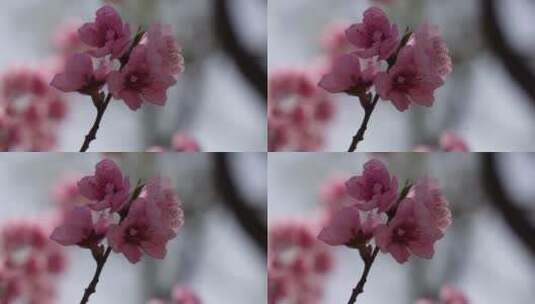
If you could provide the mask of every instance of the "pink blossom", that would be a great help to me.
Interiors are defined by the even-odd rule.
[[[109,208],[113,211],[118,211],[124,204],[128,198],[130,185],[127,177],[123,178],[123,174],[117,165],[112,160],[104,159],[96,165],[95,175],[82,178],[78,183],[79,190],[81,194],[93,202],[88,205],[91,209],[98,211]]]
[[[445,286],[441,289],[440,294],[440,299],[442,304],[467,304],[470,302],[469,301],[466,295],[461,291],[451,286]]]
[[[330,58],[334,58],[339,56],[347,52],[352,48],[349,42],[346,37],[346,29],[350,26],[349,22],[343,21],[335,21],[327,26],[323,32],[321,36],[321,40],[320,42],[322,47],[329,57]]]
[[[181,133],[177,133],[173,136],[172,141],[172,146],[174,151],[179,152],[198,152],[200,151],[200,147],[197,141],[193,138],[185,134]]]
[[[268,239],[268,303],[308,303],[315,304],[321,301],[324,282],[326,275],[333,268],[333,259],[326,245],[316,239],[313,224],[309,222],[297,220],[289,220],[270,224]]]
[[[314,84],[316,76],[310,72],[297,69],[286,69],[274,72],[269,78],[268,85],[268,147],[270,151],[314,151],[320,149],[324,142],[324,136],[326,128],[333,118],[335,113],[335,107],[334,102],[328,94]]]
[[[48,151],[55,147],[56,139],[57,126],[66,118],[67,107],[65,99],[57,90],[47,84],[48,71],[47,67],[32,68],[23,66],[7,69],[0,77],[0,151]]]
[[[329,224],[323,228],[318,236],[318,239],[332,246],[344,245],[357,248],[364,245],[373,237],[373,233],[378,224],[380,223],[378,218],[374,214],[369,214],[367,220],[361,224],[361,222],[359,209],[355,207],[345,207],[337,212]]]
[[[125,219],[120,224],[113,224],[109,227],[107,238],[110,245],[115,252],[124,254],[127,259],[134,264],[140,261],[143,252],[157,259],[163,259],[166,254],[166,245],[171,235],[175,235],[173,231],[161,222],[162,216],[159,208],[152,202],[143,198],[138,198],[132,204]]]
[[[404,111],[413,103],[429,107],[433,105],[434,101],[434,91],[443,85],[443,80],[441,76],[427,73],[416,62],[415,46],[404,46],[401,50],[393,67],[388,71],[378,73],[375,79],[375,83],[377,92],[383,100],[390,100],[399,111]]]
[[[175,39],[171,27],[167,25],[155,24],[149,28],[147,35],[148,43],[147,41],[148,59],[150,65],[158,67],[163,73],[171,75],[176,75],[180,73],[184,70],[184,59],[181,53],[181,49]]]
[[[443,286],[440,292],[439,301],[434,301],[430,299],[419,299],[415,304],[468,304],[469,301],[466,295],[461,291],[453,287],[449,286]]]
[[[450,132],[444,132],[441,137],[440,140],[440,145],[442,149],[443,150],[447,152],[469,152],[469,149],[465,141],[461,138],[454,134]]]
[[[397,198],[398,184],[397,178],[394,176],[391,177],[388,171],[382,162],[376,159],[372,159],[365,164],[363,174],[360,176],[355,176],[349,179],[346,183],[348,194],[350,196],[356,200],[356,207],[362,210],[367,211],[377,208],[379,212],[383,212],[388,211],[395,202]]]
[[[82,52],[87,51],[87,48],[80,39],[80,34],[79,36],[78,30],[83,24],[82,20],[76,19],[68,19],[60,24],[55,31],[53,38],[54,45],[60,52],[62,57],[66,58],[77,52]]]
[[[37,219],[11,220],[0,225],[0,303],[56,303],[56,283],[59,275],[65,271],[67,266],[67,259],[62,247],[47,238],[50,223],[48,218],[41,218]]]
[[[443,195],[436,181],[430,178],[423,178],[416,183],[414,187],[414,192],[410,194],[414,199],[416,201],[424,207],[428,209],[433,225],[443,233],[448,228],[452,221],[452,215],[449,207],[449,203]]]
[[[172,297],[173,303],[180,304],[200,304],[202,303],[198,295],[191,289],[186,287],[180,286],[175,286],[172,293]]]
[[[347,92],[356,95],[364,94],[373,84],[374,79],[377,73],[377,66],[371,62],[365,70],[361,70],[360,59],[356,54],[345,54],[335,58],[333,63],[332,70],[327,74],[323,76],[318,85],[330,93],[336,93]]]
[[[170,229],[173,233],[170,237],[174,237],[175,235],[184,223],[184,213],[182,209],[182,204],[176,192],[171,187],[169,180],[158,177],[150,179],[146,186],[146,191],[143,196],[158,208],[160,209],[161,219],[161,223],[166,227]]]
[[[60,244],[65,246],[76,245],[87,248],[95,248],[105,236],[108,228],[108,221],[105,217],[101,217],[97,223],[93,224],[92,214],[90,209],[86,207],[74,207],[65,217],[63,223],[54,230],[50,238]]]
[[[395,215],[389,223],[380,225],[376,228],[375,235],[376,244],[380,248],[382,252],[391,254],[397,262],[402,263],[406,262],[411,254],[424,258],[430,259],[434,254],[434,242],[443,237],[442,232],[432,224],[432,220],[428,210],[411,198],[406,198],[400,204]]]
[[[348,28],[346,32],[347,39],[352,44],[359,49],[355,52],[362,58],[370,58],[378,55],[381,60],[388,59],[395,51],[399,43],[399,32],[397,27],[395,24],[391,24],[386,15],[380,8],[372,7],[364,12],[364,18],[362,23],[355,24]]]
[[[91,57],[84,53],[76,53],[67,60],[65,71],[55,76],[50,85],[64,92],[73,92],[77,91],[88,94],[97,90],[103,85],[109,71],[109,66],[106,64],[101,64],[99,68],[95,71],[93,67],[93,63]]]
[[[438,27],[437,27],[426,22],[418,27],[414,35],[414,41],[413,41],[415,52],[416,63],[428,74],[440,76],[443,79],[452,72],[452,61],[450,57],[448,48],[441,36]]]
[[[90,51],[90,54],[99,58],[111,54],[112,59],[121,57],[126,51],[130,43],[131,37],[131,33],[129,25],[124,23],[115,9],[108,5],[106,5],[97,11],[95,22],[84,24],[79,30],[80,39],[86,44],[97,49]]]
[[[129,60],[125,67],[120,71],[112,71],[109,75],[107,81],[109,89],[115,98],[124,100],[130,109],[135,110],[139,109],[143,101],[163,106],[167,100],[167,89],[175,84],[176,80],[164,70],[157,66],[153,66],[149,60],[147,46],[143,45],[137,45],[134,49],[130,56]]]

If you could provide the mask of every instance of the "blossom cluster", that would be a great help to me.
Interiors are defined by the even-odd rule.
[[[60,123],[64,120],[67,110],[65,98],[56,90],[47,86],[47,69],[37,69],[25,65],[9,69],[0,76],[0,151],[12,151],[16,150],[29,151],[36,151],[51,150],[57,144],[56,132]]]
[[[429,299],[421,299],[416,302],[416,304],[468,304],[469,301],[466,295],[461,291],[451,286],[445,286],[441,289],[438,301],[436,301]]]
[[[57,291],[54,283],[57,277],[65,271],[67,266],[67,259],[62,247],[48,239],[49,232],[52,227],[52,222],[48,219],[26,219],[22,220],[11,220],[4,223],[0,226],[0,303],[34,303],[51,304],[56,302]]]
[[[333,247],[343,245],[360,250],[367,250],[373,240],[381,252],[391,254],[398,263],[406,263],[411,255],[430,259],[434,254],[434,243],[441,239],[452,220],[448,202],[435,181],[426,177],[419,180],[413,185],[400,187],[397,178],[391,175],[383,163],[375,158],[365,163],[362,175],[350,177],[345,183],[347,194],[353,199],[353,203],[340,208],[325,226],[318,235],[318,239]]]
[[[329,95],[317,88],[314,82],[315,72],[307,70],[293,69],[283,69],[271,74],[268,81],[268,127],[269,131],[268,144],[269,151],[279,151],[283,150],[302,151],[318,150],[324,143],[325,126],[332,120],[335,111],[333,101]]]
[[[146,33],[141,31],[133,35],[129,24],[124,22],[113,7],[106,5],[97,11],[95,21],[83,24],[78,30],[78,39],[72,36],[65,41],[60,41],[60,45],[76,46],[79,39],[85,46],[84,51],[74,53],[68,58],[64,71],[56,75],[50,84],[63,92],[77,92],[91,96],[95,99],[99,98],[102,88],[105,84],[114,98],[123,100],[130,109],[137,110],[145,102],[163,106],[167,100],[167,90],[176,83],[175,77],[184,70],[184,61],[179,47],[173,36],[170,26],[158,24],[152,25]],[[67,47],[68,51],[73,48]]]
[[[452,64],[448,49],[439,32],[438,28],[428,23],[424,23],[418,27],[414,33],[409,32],[402,36],[396,24],[392,24],[384,12],[379,7],[372,7],[365,11],[363,21],[348,27],[345,32],[345,37],[353,49],[349,52],[339,55],[334,59],[331,70],[321,78],[319,86],[332,93],[345,93],[361,98],[365,98],[372,87],[383,100],[392,102],[399,111],[406,111],[411,104],[416,104],[431,107],[435,100],[434,91],[443,85],[445,79],[452,70]]]
[[[106,239],[109,246],[117,253],[121,253],[132,263],[137,263],[144,253],[154,258],[161,259],[165,258],[167,242],[174,238],[184,222],[184,218],[180,200],[175,192],[171,187],[168,180],[158,177],[152,178],[145,184],[132,188],[128,178],[124,176],[119,167],[112,160],[106,159],[98,163],[94,175],[82,177],[73,188],[72,183],[67,183],[54,192],[58,201],[64,202],[72,198],[73,205],[65,207],[64,215],[61,224],[55,228],[51,235],[51,239],[64,246],[74,245],[89,249],[93,252],[100,252],[102,248],[102,242]]]
[[[147,304],[201,304],[202,302],[199,296],[190,288],[177,285],[173,289],[171,294],[171,298],[168,302],[160,299],[154,299],[150,300]]]
[[[327,246],[316,240],[314,225],[310,222],[298,220],[287,220],[271,224],[268,239],[268,304],[283,303],[320,303],[326,275],[333,268],[333,259]]]

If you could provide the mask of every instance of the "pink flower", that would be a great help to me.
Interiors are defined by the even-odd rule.
[[[198,152],[200,151],[200,147],[197,141],[193,138],[185,134],[179,133],[177,133],[173,136],[172,141],[172,146],[174,151],[179,152]]]
[[[332,246],[346,245],[347,246],[357,248],[366,244],[373,236],[373,232],[379,223],[379,219],[374,215],[370,214],[365,222],[361,223],[359,210],[354,207],[345,207],[337,212],[329,224],[321,230],[318,236],[318,239]]]
[[[177,43],[172,33],[171,27],[167,25],[155,24],[149,28],[147,35],[148,43],[147,41],[148,56],[148,60],[150,64],[157,67],[162,70],[163,73],[171,75],[176,75],[184,70],[184,59],[181,53],[181,49]]]
[[[450,57],[448,48],[441,36],[438,27],[431,25],[426,22],[419,26],[416,31],[414,37],[414,44],[416,56],[416,63],[428,74],[437,75],[444,78],[452,72],[452,61]]]
[[[176,80],[164,70],[157,66],[153,66],[149,60],[147,46],[143,45],[138,45],[133,51],[126,66],[120,71],[114,71],[110,73],[107,80],[109,89],[115,98],[124,100],[130,109],[135,110],[139,109],[143,101],[149,102],[158,105],[165,105],[167,98],[167,89],[175,84]]]
[[[385,253],[390,253],[398,263],[402,263],[406,262],[411,254],[424,258],[430,259],[434,254],[434,242],[443,237],[443,233],[432,224],[430,215],[426,208],[419,204],[414,200],[410,198],[406,198],[400,204],[393,219],[389,223],[379,225],[375,232],[375,240],[378,247]]]
[[[450,286],[445,286],[441,289],[440,294],[440,299],[442,304],[467,304],[470,302],[469,301],[465,294],[459,290]]]
[[[371,86],[377,73],[377,67],[373,64],[369,64],[367,68],[362,72],[360,62],[356,54],[347,54],[336,57],[334,61],[331,72],[323,76],[318,85],[330,93],[338,93],[345,92],[352,93],[356,95],[365,93]]]
[[[176,193],[171,187],[169,180],[157,177],[150,180],[147,184],[145,190],[144,197],[158,208],[160,209],[161,219],[161,223],[166,227],[170,229],[173,233],[170,237],[174,237],[175,235],[184,223],[184,213],[182,209],[181,202]]]
[[[449,207],[449,203],[443,195],[436,181],[430,178],[425,178],[415,183],[413,196],[414,200],[423,206],[428,209],[433,225],[443,233],[448,228],[452,221],[452,215]]]
[[[173,289],[172,296],[173,303],[180,304],[200,304],[202,303],[198,295],[189,288],[185,287],[177,286]]]
[[[96,19],[94,23],[85,23],[79,30],[79,34],[80,38],[84,43],[98,49],[90,51],[90,54],[98,58],[111,54],[111,58],[113,59],[121,57],[126,51],[130,43],[131,34],[129,25],[124,23],[118,13],[113,7],[106,5],[98,10],[96,14]]]
[[[430,299],[419,299],[415,304],[468,304],[469,300],[463,292],[457,289],[450,286],[445,286],[441,288],[440,294],[439,301],[436,302]]]
[[[355,176],[349,179],[346,184],[348,195],[357,200],[356,207],[364,211],[368,211],[377,208],[379,212],[383,212],[388,211],[395,202],[397,198],[398,182],[395,176],[390,177],[390,174],[382,162],[376,159],[372,159],[364,165],[364,173],[360,176]]]
[[[76,245],[86,248],[93,248],[97,246],[105,236],[108,228],[108,220],[102,216],[95,225],[93,222],[91,210],[86,207],[75,207],[66,215],[63,223],[59,227],[55,228],[50,238],[60,244],[65,246]]]
[[[64,92],[73,92],[77,91],[85,93],[90,93],[91,91],[98,90],[103,85],[109,71],[109,67],[107,64],[103,64],[94,72],[93,63],[91,57],[84,53],[77,53],[68,58],[64,73],[55,75],[50,85]]]
[[[386,100],[390,100],[399,111],[405,111],[411,103],[415,103],[429,107],[433,105],[434,101],[434,91],[443,85],[443,80],[439,75],[429,74],[416,64],[415,54],[415,50],[414,46],[405,46],[401,50],[393,67],[388,71],[379,73],[375,79],[376,90],[382,99]]]
[[[171,235],[175,235],[173,231],[167,227],[161,222],[162,216],[159,208],[152,202],[143,198],[138,198],[132,204],[125,219],[121,223],[111,225],[107,234],[108,242],[115,252],[124,254],[127,259],[134,264],[140,261],[143,252],[157,259],[163,259],[166,254],[166,245]]]
[[[118,211],[128,199],[130,185],[127,177],[124,178],[119,168],[112,160],[104,159],[96,165],[95,175],[82,178],[78,183],[80,194],[95,202],[88,205],[91,209],[98,211],[109,208],[113,211]]]
[[[355,24],[348,28],[346,34],[348,41],[359,49],[356,53],[363,58],[370,58],[378,55],[381,60],[388,59],[395,51],[399,43],[399,32],[397,26],[393,24],[391,24],[386,15],[380,8],[372,7],[364,12],[364,18],[362,23]]]
[[[444,132],[441,137],[440,140],[440,145],[443,150],[447,152],[469,152],[469,149],[465,141],[461,138],[454,134],[450,132]]]

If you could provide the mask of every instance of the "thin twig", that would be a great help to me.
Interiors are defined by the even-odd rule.
[[[353,152],[356,150],[359,143],[360,142],[364,140],[364,137],[369,121],[379,99],[379,95],[377,93],[371,103],[361,102],[362,105],[364,109],[364,117],[360,127],[357,132],[353,138],[350,146],[348,150],[348,152]]]
[[[92,294],[96,292],[96,287],[99,281],[100,276],[104,266],[111,252],[111,247],[108,247],[103,255],[96,257],[95,258],[97,265],[96,271],[91,282],[85,290],[83,297],[80,303],[80,304],[84,304],[88,303],[89,299]]]
[[[80,152],[86,152],[89,148],[91,142],[96,139],[96,135],[100,126],[100,124],[107,108],[110,102],[112,96],[110,92],[102,103],[96,104],[97,111],[97,115],[95,120],[90,130],[86,136],[82,146],[80,150]]]
[[[370,271],[373,264],[379,252],[379,247],[375,247],[374,251],[373,252],[369,258],[363,258],[364,263],[364,267],[363,272],[359,281],[356,286],[352,291],[351,297],[350,298],[348,302],[348,304],[352,304],[356,303],[357,298],[359,294],[363,293],[365,284]]]

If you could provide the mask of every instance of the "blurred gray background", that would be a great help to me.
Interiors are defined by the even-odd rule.
[[[178,41],[183,47],[187,70],[179,76],[178,84],[170,89],[168,102],[165,107],[145,105],[137,112],[130,111],[122,101],[112,103],[105,116],[98,138],[91,146],[91,151],[144,151],[154,145],[170,146],[172,133],[179,131],[186,133],[198,139],[203,151],[266,151],[265,97],[255,90],[227,52],[222,49],[221,35],[215,31],[216,1],[208,0],[122,0],[114,4],[125,21],[130,22],[135,30],[139,24],[146,25],[156,22],[168,23],[174,26]],[[13,65],[26,64],[36,67],[53,55],[52,37],[58,25],[70,18],[82,19],[86,22],[93,21],[95,12],[102,4],[102,0],[52,0],[48,1],[32,0],[6,0],[0,2],[0,34],[7,43],[0,44],[0,73]],[[244,48],[257,57],[255,62],[265,71],[266,41],[266,1],[233,0],[226,3],[226,9],[237,38]],[[58,151],[77,151],[96,116],[95,110],[89,98],[71,93],[68,97],[71,110],[66,121],[61,127]]]
[[[428,175],[437,178],[446,197],[450,201],[453,214],[453,222],[444,238],[435,245],[436,254],[432,260],[412,258],[407,264],[400,265],[389,255],[380,254],[372,268],[363,295],[359,296],[358,302],[364,304],[380,303],[413,304],[417,298],[424,296],[435,296],[442,285],[449,283],[465,291],[472,303],[499,304],[505,303],[532,304],[535,297],[535,254],[533,250],[534,234],[528,234],[527,238],[512,227],[522,223],[524,231],[535,231],[535,192],[533,186],[535,163],[535,155],[509,153],[505,155],[442,153],[424,154],[410,153],[380,154],[270,153],[268,163],[268,222],[291,218],[313,219],[318,216],[320,187],[331,177],[357,175],[362,172],[362,165],[372,157],[377,157],[385,162],[390,172],[398,177],[401,185],[406,180]],[[330,247],[335,259],[335,268],[326,278],[324,303],[346,303],[362,271],[362,263],[356,251],[343,247]],[[498,176],[505,190],[508,201],[498,199],[497,186],[489,186],[488,175]],[[503,216],[513,207],[521,211],[512,220],[513,224]],[[492,174],[486,171],[490,168],[496,170]]]
[[[394,0],[396,4],[385,6],[387,15],[403,29],[407,26],[413,27],[426,19],[439,26],[450,49],[454,64],[454,71],[438,91],[435,105],[431,108],[414,107],[403,113],[398,112],[390,103],[380,103],[372,117],[366,138],[358,150],[365,151],[409,151],[419,144],[436,144],[441,133],[445,130],[451,130],[466,139],[470,148],[475,151],[532,151],[535,146],[535,98],[533,84],[535,79],[530,70],[534,62],[533,53],[535,30],[532,19],[535,8],[535,2],[528,0],[507,1],[503,0]],[[268,64],[270,72],[279,68],[310,66],[321,53],[320,38],[326,26],[334,21],[345,20],[356,23],[361,21],[363,11],[371,5],[372,1],[358,0],[324,1],[314,0],[271,0],[269,4],[268,25]],[[362,120],[363,111],[356,101],[339,93],[336,102],[338,108],[337,117],[327,131],[325,151],[345,151]],[[502,45],[496,30],[489,30],[489,13],[487,9],[491,5],[496,16],[493,21],[503,32],[507,45]]]
[[[241,203],[232,200],[241,199],[249,205],[240,207],[254,209],[262,220],[258,226],[265,225],[266,207],[266,154],[217,155],[209,153],[197,154],[146,154],[128,153],[114,156],[124,173],[130,177],[131,183],[157,175],[170,177],[182,201],[185,212],[185,224],[176,238],[168,243],[168,253],[164,261],[156,261],[144,256],[139,264],[132,265],[122,255],[112,254],[104,269],[96,294],[90,300],[95,303],[146,303],[151,296],[169,297],[173,284],[190,286],[200,296],[204,303],[259,303],[258,299],[266,299],[265,251],[250,235],[229,205]],[[83,154],[66,153],[28,154],[3,154],[0,163],[0,182],[5,198],[0,209],[0,224],[8,219],[38,217],[52,212],[55,207],[50,196],[53,186],[66,174],[93,175],[95,165],[103,156],[95,153]],[[79,301],[95,270],[95,264],[89,251],[75,247],[67,247],[66,251],[70,260],[68,271],[58,281],[59,303],[71,304]],[[228,196],[229,187],[222,189],[216,184],[223,174],[229,174],[234,182],[235,189],[240,197]],[[221,172],[221,163],[226,164],[228,173]]]

